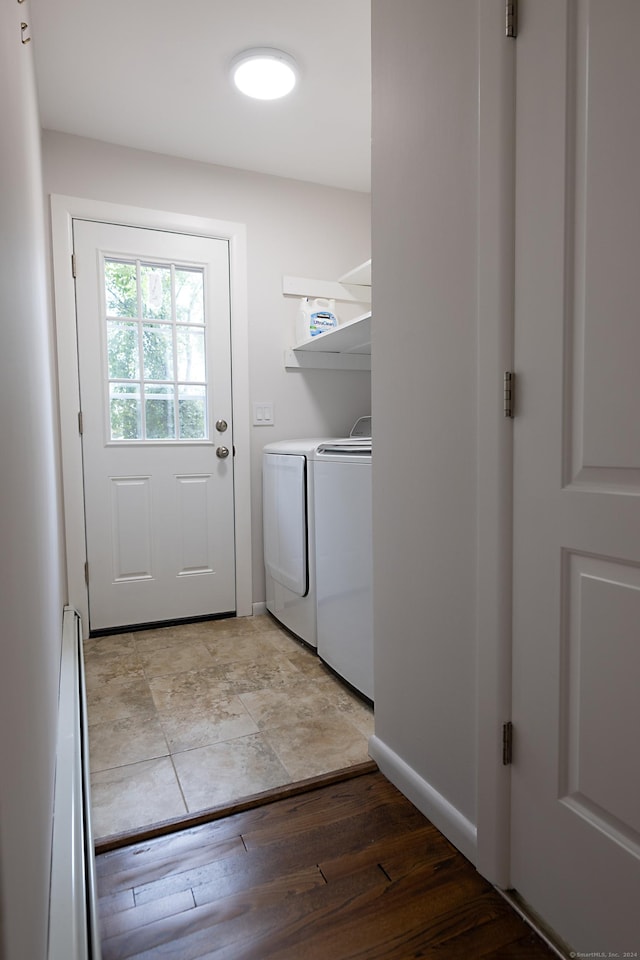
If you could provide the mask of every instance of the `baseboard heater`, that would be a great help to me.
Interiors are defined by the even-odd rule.
[[[64,607],[58,718],[58,726],[52,852],[48,960],[101,960],[98,922],[94,851],[91,824],[89,762],[89,750],[81,624],[80,617],[72,607]]]

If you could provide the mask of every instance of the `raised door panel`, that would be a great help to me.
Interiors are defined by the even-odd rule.
[[[572,385],[573,414],[570,479],[592,482],[600,486],[623,484],[640,492],[640,417],[632,414],[640,409],[638,294],[638,270],[640,262],[640,193],[637,186],[640,167],[640,98],[631,94],[638,84],[638,39],[640,35],[640,7],[637,3],[597,2],[570,5],[576,36],[573,70],[574,94],[568,113],[569,170],[572,187],[568,195],[569,308],[573,322],[568,383]]]

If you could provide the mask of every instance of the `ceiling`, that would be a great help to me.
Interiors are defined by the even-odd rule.
[[[29,0],[42,127],[50,129],[185,158],[366,192],[370,190],[370,0],[108,0]],[[247,47],[278,47],[296,58],[301,74],[299,86],[287,99],[270,102],[249,100],[231,86],[227,69],[232,58]]]

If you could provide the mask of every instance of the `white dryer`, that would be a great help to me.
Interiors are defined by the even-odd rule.
[[[276,442],[266,445],[263,451],[263,526],[266,587],[266,604],[268,611],[297,636],[315,649],[317,646],[313,480],[311,457],[323,440],[318,438]]]
[[[313,454],[317,621],[317,648],[319,656],[353,687],[373,702],[374,695],[372,571],[372,486],[371,481],[372,441],[357,425],[349,439],[325,442],[317,446]]]

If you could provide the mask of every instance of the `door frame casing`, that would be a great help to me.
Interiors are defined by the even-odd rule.
[[[84,219],[229,241],[232,398],[234,445],[234,503],[236,610],[237,616],[252,615],[250,456],[247,287],[246,228],[244,224],[68,196],[51,195],[50,202],[56,338],[67,581],[67,602],[80,612],[85,634],[89,629],[88,590],[84,574],[86,557],[82,449],[78,423],[80,404],[75,289],[71,266],[73,249],[73,219]]]
[[[511,861],[511,768],[503,764],[501,745],[502,727],[511,717],[512,675],[513,511],[513,421],[503,414],[503,372],[513,370],[515,274],[515,73],[516,41],[504,37],[504,0],[476,0],[478,35],[477,270],[477,308],[476,613],[476,666],[477,774],[476,867],[483,876],[502,889],[510,887]]]

